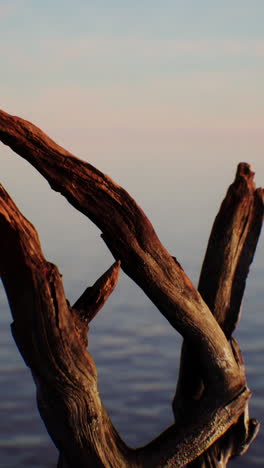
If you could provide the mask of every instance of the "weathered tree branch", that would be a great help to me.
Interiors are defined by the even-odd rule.
[[[254,256],[263,221],[263,211],[264,193],[263,189],[256,189],[254,181],[254,173],[249,165],[241,162],[238,167],[234,183],[230,187],[218,213],[213,226],[201,272],[198,289],[207,304],[228,338],[230,338],[238,322],[241,303],[251,262]]]
[[[234,183],[229,188],[213,226],[201,272],[198,289],[224,331],[229,340],[239,320],[241,304],[249,268],[255,252],[263,221],[264,193],[263,189],[256,189],[253,178],[254,174],[248,164],[242,162],[238,167]],[[190,465],[194,467],[226,466],[229,458],[244,452],[256,436],[259,429],[259,423],[254,420],[250,420],[247,409],[236,426],[226,435],[197,460]],[[195,350],[185,341],[182,352],[180,376],[174,404],[176,413],[179,406],[188,407],[195,405],[195,401],[202,393],[204,388],[200,372],[199,362],[195,356]],[[237,343],[232,339],[233,351],[242,370],[244,368],[240,351]],[[240,450],[237,444],[240,439]]]
[[[120,438],[111,423],[103,407],[98,394],[96,368],[93,360],[85,347],[79,321],[65,298],[61,277],[56,267],[44,259],[35,229],[20,213],[1,186],[0,195],[1,202],[0,215],[0,242],[3,247],[0,259],[1,276],[7,292],[14,320],[12,331],[17,344],[26,363],[31,369],[37,387],[39,409],[48,431],[57,447],[66,459],[69,466],[87,467],[88,461],[95,467],[145,467],[182,466],[206,448],[238,418],[249,396],[249,390],[242,390],[234,399],[221,404],[208,397],[204,403],[205,407],[197,408],[190,421],[178,426],[172,426],[159,437],[144,448],[136,450],[129,449]]]
[[[92,287],[88,288],[71,308],[65,297],[61,277],[56,267],[44,259],[35,229],[20,213],[4,190],[0,189],[0,239],[2,250],[0,254],[1,275],[7,292],[14,320],[13,334],[19,348],[32,373],[37,386],[40,413],[54,442],[60,451],[60,467],[155,468],[184,466],[205,451],[235,423],[238,432],[242,419],[247,422],[246,435],[239,437],[232,432],[232,454],[242,450],[254,432],[254,423],[243,416],[250,392],[246,388],[245,374],[236,345],[230,346],[225,335],[229,338],[237,318],[249,265],[252,260],[262,221],[263,211],[262,192],[253,190],[252,178],[245,165],[241,166],[232,190],[223,204],[224,224],[219,213],[211,235],[199,285],[203,299],[180,266],[159,241],[151,224],[140,208],[127,192],[91,165],[78,159],[58,145],[31,123],[0,111],[0,139],[37,168],[55,190],[60,191],[72,205],[87,216],[101,229],[103,238],[117,261]],[[185,339],[181,375],[174,406],[177,410],[175,423],[147,446],[134,450],[127,447],[115,430],[103,406],[98,393],[96,368],[92,358],[86,349],[88,324],[103,305],[116,285],[120,263],[123,269],[145,292],[171,324]],[[195,382],[188,374],[194,370],[188,359],[194,352],[199,356]],[[213,248],[217,254],[217,268],[213,276]],[[189,382],[194,391],[189,391]]]
[[[75,303],[72,308],[77,311],[81,319],[89,323],[101,309],[115,288],[118,281],[120,266],[120,261],[117,261],[98,279],[92,287],[88,287]]]
[[[81,337],[86,346],[88,345],[88,334],[89,324],[103,306],[115,288],[118,281],[120,266],[120,262],[117,261],[98,279],[92,287],[88,287],[71,308],[72,312],[75,316],[75,323]]]
[[[178,263],[174,261],[170,255],[160,242],[150,222],[140,208],[124,189],[117,185],[108,177],[89,164],[78,159],[58,145],[34,125],[20,118],[11,116],[0,111],[0,139],[33,165],[47,180],[53,189],[61,192],[73,206],[90,218],[102,231],[102,237],[116,259],[121,260],[122,268],[144,291],[171,324],[176,329],[186,338],[190,339],[200,352],[204,380],[215,388],[215,394],[232,396],[243,387],[245,382],[241,377],[226,338],[199,294]]]

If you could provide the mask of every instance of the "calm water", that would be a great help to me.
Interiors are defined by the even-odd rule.
[[[103,400],[115,424],[127,443],[133,446],[142,445],[155,436],[173,421],[170,406],[175,386],[181,339],[138,289],[122,275],[121,284],[105,308],[95,320],[90,332],[90,350],[96,361],[99,373],[99,385]],[[10,315],[3,290],[2,292],[0,322],[1,329],[0,356],[0,450],[1,454],[0,466],[4,468],[56,468],[57,454],[36,411],[34,386],[30,375],[18,353],[9,331]],[[239,338],[246,362],[249,385],[253,392],[251,404],[251,414],[264,422],[264,379],[263,375],[264,343],[263,339],[264,321],[262,310],[263,296],[262,287],[263,269],[254,268],[248,286],[248,293],[244,300],[244,315],[237,334]],[[264,447],[263,430],[248,454],[235,462],[232,466],[251,467],[264,465]]]

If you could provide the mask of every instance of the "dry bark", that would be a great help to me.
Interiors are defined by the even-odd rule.
[[[238,167],[234,183],[230,186],[214,223],[210,237],[201,272],[198,289],[207,304],[231,343],[238,364],[244,369],[242,356],[238,344],[232,336],[240,317],[242,300],[250,265],[253,259],[263,220],[263,190],[255,188],[254,179],[254,173],[249,165],[241,162]],[[195,467],[225,467],[230,458],[244,453],[257,435],[259,428],[259,423],[254,419],[249,418],[248,407],[237,423],[232,429],[197,460],[189,465]],[[204,387],[198,363],[194,356],[195,350],[185,341],[182,352],[180,376],[174,406],[180,406],[180,402],[184,399],[184,405],[195,405],[195,399],[202,394]]]
[[[19,212],[2,187],[0,217],[2,250],[0,256],[1,275],[6,289],[14,319],[13,332],[17,344],[32,373],[37,386],[40,413],[54,442],[60,451],[59,467],[169,467],[184,466],[202,453],[236,423],[245,410],[250,391],[246,387],[245,373],[225,335],[226,330],[216,312],[221,306],[214,307],[203,291],[210,288],[209,296],[215,298],[221,303],[219,290],[223,289],[222,295],[228,296],[219,279],[210,284],[207,271],[211,268],[210,254],[206,257],[201,277],[199,294],[177,261],[171,257],[159,240],[149,220],[128,193],[109,178],[89,164],[78,159],[58,145],[31,123],[0,111],[0,139],[33,165],[48,181],[52,188],[62,193],[74,207],[90,218],[101,229],[103,238],[117,262],[71,307],[64,296],[62,281],[57,268],[44,259],[36,232],[33,227]],[[128,448],[115,430],[98,395],[96,369],[92,358],[86,349],[88,323],[103,305],[116,284],[120,263],[122,268],[143,290],[175,329],[181,333],[191,351],[199,355],[199,372],[197,376],[198,400],[184,391],[183,369],[173,408],[179,408],[178,402],[183,402],[174,424],[146,446],[135,450]],[[253,229],[241,230],[241,252],[230,264],[230,268],[235,274],[223,273],[230,284],[232,309],[237,310],[237,290],[242,295],[248,267],[252,259],[259,232],[252,241]],[[240,242],[231,242],[227,222],[223,232],[224,245],[219,247],[224,267],[230,243],[237,250]],[[259,193],[256,211],[261,226],[263,212],[263,201]],[[237,207],[234,211],[241,223],[241,214]],[[250,207],[248,218],[254,224]],[[227,324],[228,309],[222,321]],[[242,200],[244,195],[238,191],[238,199]],[[182,370],[188,361],[183,358]],[[251,254],[245,255],[246,245]],[[211,312],[210,307],[217,318],[219,325]],[[238,312],[232,312],[234,318]]]

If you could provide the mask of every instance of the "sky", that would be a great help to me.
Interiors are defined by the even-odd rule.
[[[215,1],[203,0],[101,1],[78,0],[73,1],[0,0],[1,109],[34,122],[60,144],[108,174],[134,196],[149,216],[162,239],[177,254],[175,243],[191,242],[190,251],[194,257],[204,241],[225,191],[233,179],[237,164],[241,161],[249,162],[254,168],[258,185],[264,184],[263,134],[264,114],[264,28],[264,0],[229,0]],[[66,202],[59,199],[33,170],[4,146],[0,146],[0,158],[2,182],[38,229],[48,250],[53,241],[58,244],[66,228],[73,239],[84,227],[79,227],[80,218],[66,209]],[[59,219],[61,225],[52,231],[46,228]],[[58,251],[55,247],[48,251],[53,255]],[[193,235],[194,225],[197,236]]]

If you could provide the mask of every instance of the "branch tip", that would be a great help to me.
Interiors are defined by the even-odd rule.
[[[96,281],[92,287],[88,287],[72,307],[78,312],[82,319],[89,323],[95,316],[104,305],[108,298],[116,287],[118,281],[121,263],[119,259]]]
[[[246,179],[253,179],[255,175],[255,171],[254,173],[252,166],[250,164],[243,162],[242,162],[238,164],[236,175],[236,179],[241,176],[245,178]]]

